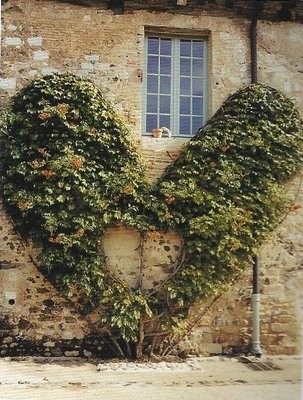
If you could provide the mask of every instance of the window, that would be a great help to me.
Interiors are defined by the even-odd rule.
[[[147,36],[145,46],[145,72],[144,76],[145,90],[145,98],[143,110],[143,132],[149,135],[154,128],[167,127],[172,132],[173,136],[181,136],[186,137],[195,135],[199,128],[204,125],[206,118],[206,41],[202,39],[197,39],[174,37],[164,37]]]

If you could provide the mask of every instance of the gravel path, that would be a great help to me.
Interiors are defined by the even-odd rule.
[[[170,363],[166,362],[152,363],[101,362],[97,365],[84,360],[68,359],[0,359],[0,400],[7,400],[138,400],[270,400],[301,400],[301,374],[302,360],[298,357],[276,357],[270,359],[281,369],[268,371],[253,371],[245,364],[236,359],[230,359],[217,357],[188,359],[183,363]]]

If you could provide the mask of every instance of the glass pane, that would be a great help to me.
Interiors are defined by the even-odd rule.
[[[160,93],[165,94],[170,94],[171,92],[171,78],[166,76],[161,76],[160,79]]]
[[[172,39],[165,37],[149,37],[147,43],[148,48],[146,71],[147,86],[146,101],[146,130],[149,135],[155,127],[167,126],[170,130],[174,126],[179,126],[179,132],[174,133],[183,136],[193,136],[203,126],[204,90],[205,81],[204,58],[206,49],[204,40],[200,39],[182,39],[178,38]],[[176,103],[173,96],[177,96]]]
[[[170,114],[170,96],[160,96],[160,113]]]
[[[147,78],[147,92],[150,93],[158,93],[158,76],[152,75],[148,75]]]
[[[180,58],[180,73],[181,75],[190,76],[191,74],[191,60],[186,58]]]
[[[190,134],[190,117],[186,117],[182,116],[180,118],[180,134],[183,135]]]
[[[153,129],[158,127],[157,119],[157,115],[153,115],[147,114],[146,119],[146,132],[147,132],[151,133]]]
[[[147,112],[150,113],[157,113],[158,111],[158,96],[156,95],[147,95]]]
[[[190,95],[191,93],[191,82],[190,78],[180,78],[180,94],[183,95]]]
[[[191,41],[189,40],[181,40],[180,45],[180,56],[190,57],[191,55]]]
[[[204,45],[203,41],[193,41],[193,57],[198,57],[203,58],[204,54]]]
[[[192,87],[192,94],[198,96],[203,96],[203,79],[199,78],[193,78]]]
[[[160,59],[156,56],[148,56],[148,60],[147,71],[149,73],[158,74],[158,59]]]
[[[157,38],[148,38],[148,54],[158,54],[159,52],[159,39]]]
[[[195,76],[202,77],[203,73],[203,60],[201,59],[193,59],[193,76]]]
[[[203,111],[203,98],[201,97],[196,97],[192,98],[192,114],[197,115],[202,115]]]
[[[160,54],[163,55],[171,55],[171,40],[169,39],[161,39],[160,46]]]
[[[180,98],[180,114],[186,115],[190,115],[190,97],[186,97],[182,96]]]
[[[169,57],[160,57],[160,73],[163,74],[170,75],[171,73],[171,58]]]
[[[193,117],[192,120],[192,134],[196,134],[201,127],[202,127],[202,123],[203,123],[202,117]]]
[[[160,122],[159,126],[162,127],[168,127],[166,128],[170,129],[170,116],[168,115],[160,115]]]

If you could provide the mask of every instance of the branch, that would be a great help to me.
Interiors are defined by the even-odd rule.
[[[140,235],[139,255],[140,261],[140,267],[139,284],[139,289],[140,293],[142,293],[143,285],[144,265],[144,247],[145,237],[144,233],[141,232]]]
[[[164,287],[180,270],[183,266],[185,261],[185,255],[184,244],[182,240],[181,251],[180,255],[177,258],[181,257],[180,258],[180,262],[175,264],[173,271],[170,275],[156,286],[152,291],[148,293],[148,297],[150,297],[160,291],[160,289]]]
[[[161,355],[164,356],[168,355],[172,350],[175,347],[189,334],[201,319],[213,306],[222,295],[223,294],[218,294],[213,300],[206,308],[205,307],[191,323],[189,320],[186,331],[183,335],[179,337],[177,341],[173,341],[167,348],[162,351]]]

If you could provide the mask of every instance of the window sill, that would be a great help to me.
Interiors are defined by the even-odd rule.
[[[179,151],[181,147],[183,144],[188,142],[191,138],[189,137],[175,137],[169,138],[167,137],[155,138],[151,136],[142,136],[140,140],[141,148],[145,150],[163,151],[166,150],[175,151]]]

